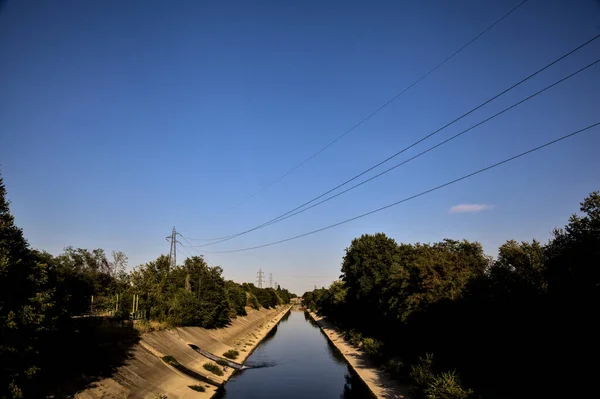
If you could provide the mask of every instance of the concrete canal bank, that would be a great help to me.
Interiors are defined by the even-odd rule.
[[[399,384],[393,380],[382,370],[370,362],[366,354],[345,341],[341,332],[323,317],[319,316],[312,312],[307,312],[318,325],[331,343],[338,349],[355,372],[362,380],[377,398],[396,399],[408,398],[408,387]]]
[[[76,394],[76,398],[86,399],[109,398],[135,398],[152,399],[165,395],[168,399],[187,398],[209,398],[215,395],[219,386],[224,384],[231,376],[236,369],[230,366],[219,366],[224,375],[219,376],[202,367],[207,363],[214,363],[214,359],[221,358],[225,360],[223,353],[235,349],[239,354],[233,361],[239,364],[243,363],[260,342],[290,309],[292,305],[284,305],[274,309],[248,310],[248,316],[236,318],[225,328],[207,330],[199,327],[184,327],[142,334],[140,341],[130,349],[127,360],[114,371],[111,376],[92,383],[84,390]],[[189,386],[199,386],[205,389],[203,393],[193,390]]]

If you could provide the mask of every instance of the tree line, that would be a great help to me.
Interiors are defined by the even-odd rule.
[[[597,361],[600,350],[598,315],[600,302],[600,193],[594,192],[581,203],[580,214],[573,214],[564,228],[554,229],[548,243],[507,241],[499,248],[496,260],[486,256],[480,243],[447,239],[433,244],[399,244],[382,233],[357,237],[346,250],[341,269],[341,278],[329,287],[308,292],[303,295],[303,303],[312,310],[326,316],[345,331],[346,339],[360,347],[397,379],[411,384],[415,398],[442,399],[476,397],[494,398],[569,397],[596,392]]]
[[[80,341],[84,324],[76,322],[79,316],[88,314],[109,315],[117,319],[129,319],[133,310],[146,323],[160,323],[164,326],[197,326],[212,328],[225,326],[233,318],[246,315],[246,306],[256,309],[269,308],[288,303],[293,295],[288,290],[280,288],[260,288],[248,283],[241,284],[224,280],[222,267],[209,265],[200,255],[186,258],[183,264],[172,267],[169,257],[163,255],[127,273],[127,258],[123,252],[114,252],[109,256],[101,249],[90,250],[69,247],[58,256],[32,249],[24,238],[22,230],[15,225],[9,206],[3,181],[0,175],[0,398],[17,398],[40,397],[43,392],[42,386],[57,374],[52,372],[62,368],[69,359],[60,359],[67,351],[76,352],[85,349],[68,347]]]

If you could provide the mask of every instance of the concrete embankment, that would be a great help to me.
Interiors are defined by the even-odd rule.
[[[202,365],[214,362],[197,351],[211,353],[213,358],[223,358],[223,354],[230,350],[236,350],[240,353],[234,362],[243,363],[252,351],[268,333],[290,309],[290,304],[273,309],[262,309],[258,311],[248,308],[248,316],[234,318],[226,328],[208,330],[198,327],[184,327],[167,330],[144,333],[139,342],[132,348],[126,361],[109,377],[97,381],[83,391],[76,394],[77,398],[85,399],[108,398],[154,398],[164,394],[168,399],[187,398],[210,398],[216,393],[218,386],[224,384],[231,376],[235,369],[231,367],[220,367],[223,371],[224,376],[218,376],[205,369]],[[197,385],[202,386],[206,391],[198,392],[188,387]],[[167,361],[162,360],[168,355]]]
[[[328,339],[342,354],[351,367],[369,388],[377,398],[396,399],[408,398],[408,387],[400,384],[389,377],[386,373],[371,362],[366,354],[344,340],[342,332],[324,318],[312,312],[308,313],[319,326]]]

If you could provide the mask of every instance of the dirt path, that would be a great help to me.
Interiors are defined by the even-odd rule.
[[[400,384],[393,380],[383,371],[371,363],[366,354],[345,341],[340,331],[324,318],[312,312],[308,312],[311,316],[320,327],[333,345],[342,353],[346,360],[365,383],[377,398],[394,399],[399,399],[408,398],[408,387]]]

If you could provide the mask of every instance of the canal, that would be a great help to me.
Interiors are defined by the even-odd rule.
[[[339,351],[330,343],[310,316],[301,311],[292,311],[287,314],[254,351],[245,363],[256,368],[246,369],[233,376],[226,384],[222,393],[216,397],[230,399],[253,398],[269,399],[273,398],[298,399],[312,398],[334,399],[374,398],[369,390],[348,365]]]

